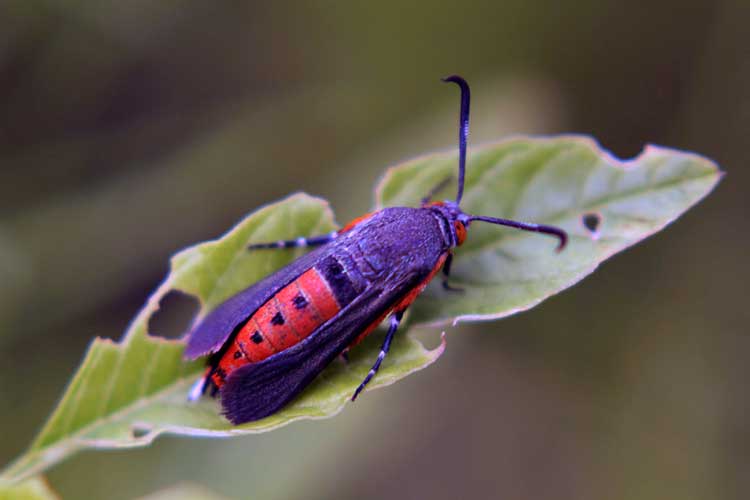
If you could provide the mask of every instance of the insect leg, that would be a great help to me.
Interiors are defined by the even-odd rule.
[[[359,394],[370,381],[377,372],[382,362],[389,350],[391,342],[403,316],[404,310],[393,313],[390,317],[390,325],[379,354],[376,361],[361,384],[359,385],[351,399],[354,402]]]
[[[344,363],[348,364],[350,361],[349,353],[349,349],[348,348],[342,352],[340,356]]]
[[[337,237],[339,231],[334,231],[329,234],[307,238],[302,237],[292,240],[280,240],[275,242],[251,244],[246,247],[250,250],[261,249],[271,249],[309,247],[324,245]]]
[[[456,292],[461,292],[465,290],[460,287],[454,287],[450,285],[448,279],[449,279],[453,255],[452,253],[449,253],[443,266],[443,273],[445,277],[442,281],[442,285],[445,290]]]
[[[198,401],[205,391],[207,382],[208,374],[205,374],[193,384],[188,394],[188,401],[193,402]]]

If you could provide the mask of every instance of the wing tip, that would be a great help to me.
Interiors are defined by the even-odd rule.
[[[273,373],[269,373],[262,369],[266,365],[275,366],[275,362],[268,363],[264,362],[246,365],[232,372],[220,390],[220,397],[222,408],[222,413],[234,426],[263,419],[274,414],[286,406],[300,392],[300,388],[291,380],[284,378],[277,378]]]
[[[222,415],[234,425],[239,425],[250,422],[258,421],[275,413],[285,405],[283,404],[274,404],[273,399],[265,398],[261,396],[248,397],[247,393],[228,383],[220,389],[220,396],[222,408]]]

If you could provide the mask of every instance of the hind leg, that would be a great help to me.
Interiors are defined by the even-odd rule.
[[[403,316],[404,310],[393,313],[390,317],[390,325],[379,354],[376,361],[361,384],[359,385],[351,399],[353,402],[357,397],[378,371],[381,364],[388,352],[393,338],[397,330]]]

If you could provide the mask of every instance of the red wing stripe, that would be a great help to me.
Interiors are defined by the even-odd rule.
[[[327,281],[315,268],[311,268],[279,291],[264,304],[257,309],[236,335],[230,346],[219,361],[212,375],[212,380],[217,387],[222,387],[228,375],[243,365],[261,361],[298,343],[318,329],[321,325],[335,316],[339,312],[340,307]]]

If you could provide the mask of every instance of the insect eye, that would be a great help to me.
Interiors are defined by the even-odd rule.
[[[455,221],[454,224],[457,240],[457,245],[461,245],[465,241],[467,234],[466,228],[464,224],[459,221]]]

